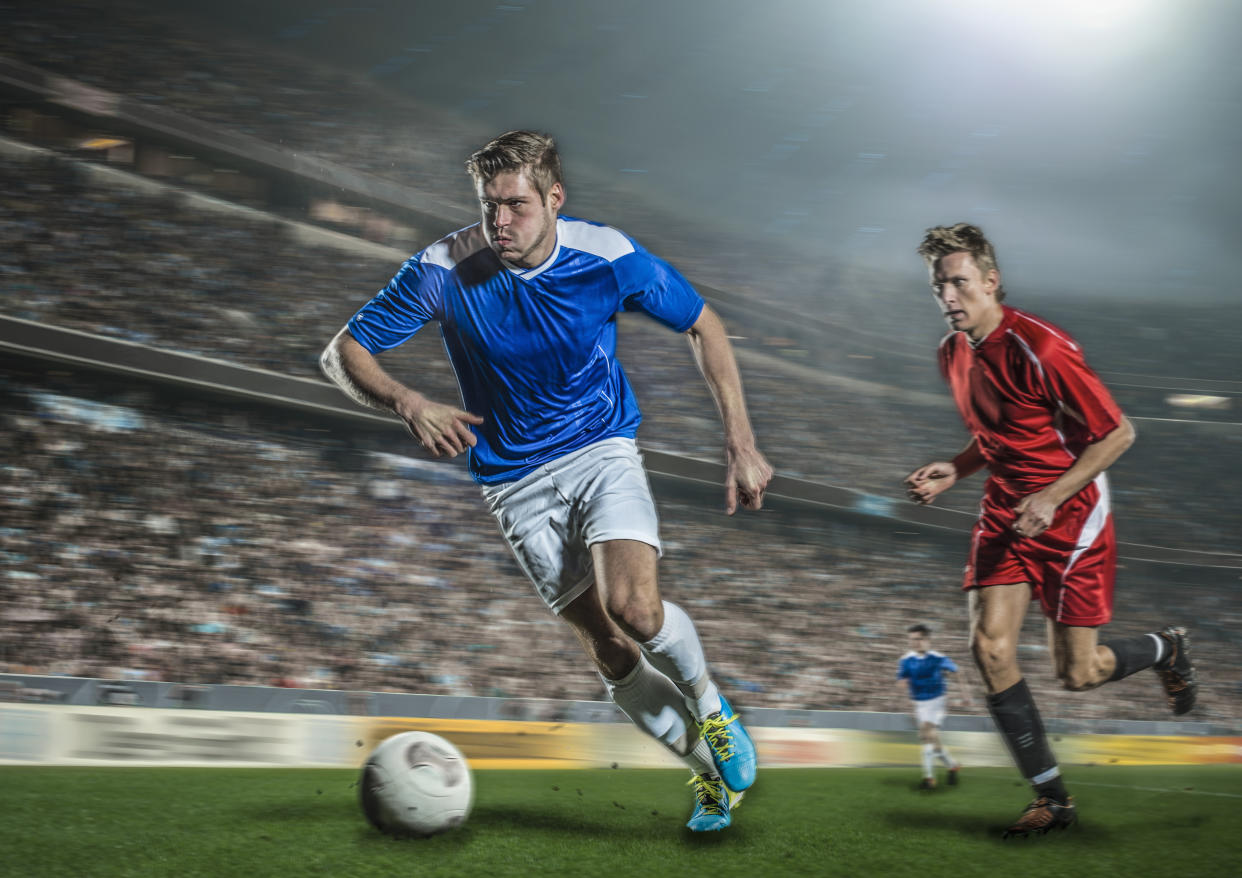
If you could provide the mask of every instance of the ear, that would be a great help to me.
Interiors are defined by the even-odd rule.
[[[988,293],[994,296],[1000,287],[1001,280],[999,271],[994,268],[988,271],[984,276],[983,280],[984,286]]]
[[[547,198],[547,205],[558,211],[562,207],[566,199],[564,188],[561,182],[558,181],[553,184],[548,193]]]

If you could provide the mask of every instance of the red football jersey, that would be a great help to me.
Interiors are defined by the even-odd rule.
[[[1015,497],[1025,496],[1051,484],[1071,466],[1086,446],[1099,440],[1119,426],[1123,414],[1100,379],[1086,364],[1081,348],[1067,333],[1037,317],[1004,305],[1002,323],[977,345],[972,345],[966,332],[952,332],[940,342],[939,363],[959,410],[986,461],[994,486]]]

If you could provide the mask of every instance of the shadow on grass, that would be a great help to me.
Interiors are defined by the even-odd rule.
[[[562,833],[576,837],[592,835],[643,839],[651,837],[650,821],[675,819],[665,815],[648,815],[645,811],[634,820],[619,821],[615,807],[580,808],[568,813],[564,808],[544,807],[537,804],[523,805],[506,804],[505,806],[476,806],[467,825],[489,830],[510,830],[527,832],[534,830],[545,832]]]
[[[888,810],[883,816],[889,824],[897,828],[915,830],[945,831],[954,833],[962,837],[980,840],[993,840],[999,843],[1012,844],[1037,843],[1045,840],[1051,842],[1058,838],[1068,840],[1073,839],[1075,843],[1111,843],[1112,834],[1106,826],[1090,823],[1084,826],[1081,821],[1069,828],[1054,830],[1046,836],[1035,836],[1005,840],[1000,836],[1011,822],[993,812],[984,814],[979,811],[921,810],[904,808]],[[1014,819],[1020,812],[1020,808],[1015,808]]]

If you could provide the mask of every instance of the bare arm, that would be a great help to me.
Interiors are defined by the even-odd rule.
[[[977,440],[973,437],[967,447],[950,461],[938,461],[927,464],[907,476],[905,482],[908,498],[922,505],[930,504],[935,497],[952,487],[957,481],[973,474],[985,465],[985,461],[978,447]]]
[[[345,328],[338,333],[324,350],[320,358],[321,368],[325,375],[349,397],[362,405],[395,413],[402,420],[413,437],[434,457],[445,455],[453,457],[476,444],[477,440],[469,425],[483,424],[483,418],[453,407],[436,403],[388,375],[373,356]]]
[[[1115,462],[1134,442],[1136,432],[1131,422],[1123,416],[1118,426],[1104,437],[1086,447],[1075,463],[1054,482],[1038,492],[1024,497],[1015,508],[1018,516],[1013,525],[1014,532],[1027,537],[1038,536],[1050,526],[1060,505],[1079,491]]]
[[[773,475],[772,468],[757,448],[745,403],[740,376],[734,355],[723,325],[713,310],[705,305],[699,317],[686,333],[697,363],[714,398],[724,427],[726,463],[726,513],[734,514],[740,499],[742,507],[756,510],[762,508],[763,494]]]

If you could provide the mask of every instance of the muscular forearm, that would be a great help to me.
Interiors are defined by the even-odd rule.
[[[979,449],[977,439],[973,438],[970,442],[952,461],[956,474],[956,479],[960,480],[968,477],[983,468],[986,462]]]
[[[755,441],[745,403],[739,371],[722,323],[712,310],[705,306],[699,318],[687,334],[698,366],[715,400],[724,428],[726,449],[754,448]]]
[[[417,393],[386,374],[374,356],[361,346],[346,329],[342,329],[323,351],[319,363],[324,374],[349,397],[362,405],[386,411],[396,411],[398,400]]]
[[[1045,489],[1049,498],[1059,505],[1079,491],[1112,465],[1133,443],[1136,434],[1132,422],[1123,417],[1118,427],[1098,441],[1088,446],[1073,465],[1054,482]]]

